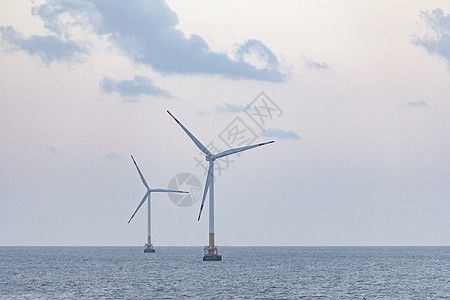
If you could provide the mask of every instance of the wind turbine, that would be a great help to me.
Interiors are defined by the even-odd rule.
[[[205,261],[221,261],[222,256],[218,254],[218,250],[215,245],[214,224],[214,164],[215,160],[230,155],[245,151],[254,148],[275,142],[274,141],[270,141],[262,143],[226,150],[216,154],[211,153],[185,126],[168,111],[166,112],[175,120],[194,143],[205,155],[209,165],[205,186],[203,193],[202,200],[198,217],[198,220],[200,220],[201,215],[207,193],[209,192],[209,246],[205,247],[205,251],[203,259]]]
[[[159,193],[157,192],[180,193],[188,193],[184,191],[173,190],[169,189],[154,188],[150,188],[132,155],[131,157],[142,181],[147,190],[144,196],[140,202],[138,206],[132,215],[128,222],[129,223],[146,200],[148,201],[148,219],[147,232],[148,230],[147,238],[147,242],[145,245],[144,252],[152,253],[156,251],[155,250],[151,242],[151,193],[154,192]]]

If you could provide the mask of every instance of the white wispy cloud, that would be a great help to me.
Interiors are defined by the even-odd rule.
[[[321,62],[316,61],[309,57],[305,56],[303,56],[303,59],[305,68],[310,69],[329,69],[330,67],[327,63]]]
[[[290,140],[299,140],[300,136],[296,133],[292,131],[288,131],[278,128],[268,128],[260,133],[261,136],[269,138],[285,139]]]
[[[106,155],[105,157],[110,160],[119,160],[123,159],[123,156],[114,152],[111,152],[107,154]]]
[[[432,106],[427,102],[423,100],[418,100],[416,101],[412,101],[406,102],[406,106],[412,107],[416,107],[421,108],[419,107],[426,108]]]

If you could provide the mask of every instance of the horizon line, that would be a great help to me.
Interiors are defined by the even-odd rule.
[[[273,247],[301,247],[308,248],[321,247],[325,248],[338,247],[450,247],[450,244],[435,245],[419,244],[409,244],[387,245],[346,245],[343,244],[339,245],[221,245],[221,247]],[[0,245],[0,247],[43,247],[142,247],[142,245]],[[154,247],[199,247],[203,248],[205,246],[199,245],[154,245]]]

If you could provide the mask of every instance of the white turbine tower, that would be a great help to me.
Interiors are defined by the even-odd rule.
[[[147,242],[145,245],[144,252],[152,253],[156,251],[155,250],[151,242],[151,192],[161,192],[186,193],[188,192],[175,190],[157,188],[155,189],[150,188],[139,168],[132,154],[131,157],[137,170],[142,181],[147,190],[143,198],[134,212],[128,222],[129,223],[146,200],[148,201],[148,219],[147,232],[148,230],[147,238]]]
[[[180,122],[168,111],[166,112],[175,120],[195,144],[205,155],[209,165],[205,186],[203,193],[202,200],[198,217],[198,221],[200,219],[206,196],[209,190],[209,246],[205,248],[205,253],[203,259],[205,261],[220,261],[222,256],[218,254],[218,250],[215,245],[214,226],[214,164],[215,160],[223,157],[245,151],[254,148],[275,142],[274,141],[270,141],[253,145],[226,150],[214,155]]]

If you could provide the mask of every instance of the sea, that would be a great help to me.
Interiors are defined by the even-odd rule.
[[[219,247],[223,260],[219,262],[202,262],[203,247],[156,247],[156,253],[143,253],[143,247],[0,247],[0,299],[180,299],[184,298],[201,299],[450,299],[450,247]]]

